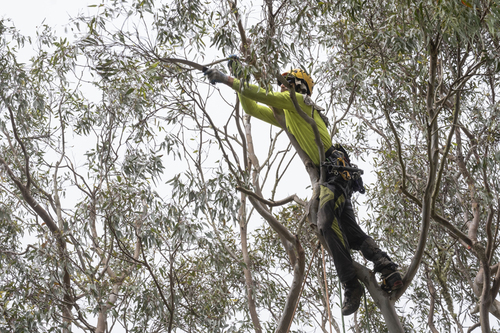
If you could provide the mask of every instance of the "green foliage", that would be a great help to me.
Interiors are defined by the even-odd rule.
[[[490,267],[498,263],[499,123],[498,93],[500,9],[499,1],[418,1],[265,2],[264,11],[250,3],[182,1],[157,2],[149,1],[113,1],[99,5],[99,15],[76,18],[70,27],[74,38],[56,36],[49,26],[42,27],[34,40],[21,36],[8,20],[0,20],[0,230],[0,330],[8,332],[63,331],[63,310],[70,305],[72,326],[91,332],[104,315],[109,331],[121,325],[131,332],[255,332],[249,309],[244,268],[250,270],[257,312],[264,331],[274,331],[286,301],[293,268],[278,235],[248,208],[236,186],[261,190],[255,178],[262,182],[263,196],[283,190],[282,171],[289,158],[274,134],[262,165],[247,170],[245,122],[228,96],[214,102],[217,91],[230,88],[208,85],[200,74],[184,65],[161,62],[162,57],[184,58],[204,63],[232,54],[248,55],[244,74],[253,74],[268,90],[284,67],[302,67],[312,73],[317,83],[314,98],[328,107],[327,114],[332,118],[334,141],[348,143],[354,154],[372,163],[376,180],[369,187],[363,225],[405,272],[414,258],[422,230],[422,200],[433,161],[429,154],[437,148],[442,169],[433,212],[468,236],[474,216],[479,222],[476,239],[487,248]],[[429,315],[438,331],[461,330],[480,319],[469,311],[479,300],[472,287],[481,266],[478,258],[435,219],[431,225],[420,269],[403,298],[395,305],[407,332],[427,332]],[[296,332],[328,330],[322,260],[314,234],[303,220],[303,207],[290,205],[272,212],[285,227],[298,236],[310,269],[291,330]],[[386,332],[385,323],[370,297],[355,322],[363,332]],[[335,270],[327,269],[330,303],[338,311]],[[248,228],[250,266],[244,265],[241,230]],[[20,51],[25,45],[36,50],[29,61],[19,59]],[[48,226],[35,207],[43,207],[57,230]],[[429,68],[433,52],[438,56],[435,78]],[[242,50],[241,22],[249,44]],[[429,82],[436,79],[435,91],[430,91]],[[458,124],[452,123],[458,109]],[[69,289],[63,278],[70,276]],[[346,119],[341,116],[351,105]]]
[[[436,213],[467,235],[474,214],[472,200],[480,204],[478,238],[482,242],[495,246],[497,239],[487,238],[487,233],[498,229],[497,223],[493,226],[485,225],[491,208],[497,212],[498,168],[489,162],[499,149],[498,141],[491,136],[491,120],[497,123],[498,103],[494,97],[498,89],[495,60],[491,55],[498,52],[498,38],[491,34],[486,18],[497,11],[484,8],[482,3],[427,1],[410,2],[371,2],[356,10],[342,11],[345,16],[341,24],[325,27],[325,36],[332,35],[343,37],[334,39],[335,52],[331,58],[336,60],[331,66],[343,80],[332,79],[332,87],[337,91],[348,80],[356,82],[356,112],[363,124],[356,139],[370,151],[377,150],[374,164],[377,180],[368,193],[368,201],[372,212],[366,222],[371,234],[376,235],[394,259],[402,265],[403,272],[409,264],[421,234],[422,218],[421,205],[403,192],[408,192],[421,203],[429,177],[432,149],[439,149],[443,167],[442,179],[437,188]],[[477,297],[471,290],[472,280],[479,270],[479,260],[465,247],[461,246],[438,224],[432,224],[422,264],[432,270],[429,279],[438,291],[435,307],[434,324],[438,331],[450,331],[462,325],[460,320],[477,321],[478,317],[466,312],[467,304],[475,304]],[[423,273],[416,278],[408,295],[417,308],[413,313],[421,314],[421,320],[414,319],[412,325],[416,331],[427,331],[429,311],[429,288]],[[430,75],[429,68],[432,51],[437,53],[436,90],[428,100]],[[459,114],[458,126],[451,141],[447,141],[457,107]],[[377,136],[377,142],[364,139],[366,129]],[[438,130],[428,134],[430,121],[436,121]],[[430,135],[438,136],[438,147],[432,147]],[[461,104],[457,104],[455,94],[458,89]],[[466,167],[462,168],[459,163],[464,155]],[[491,262],[496,262],[497,254],[492,253]],[[450,148],[448,156],[443,155],[446,147]],[[492,8],[498,8],[498,3],[492,2]],[[339,92],[339,101],[344,96]]]

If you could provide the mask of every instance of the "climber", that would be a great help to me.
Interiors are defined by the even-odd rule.
[[[344,171],[341,167],[353,167],[345,150],[338,144],[333,145],[327,127],[327,120],[320,107],[314,104],[310,97],[315,83],[307,72],[301,69],[294,69],[281,74],[291,88],[295,89],[299,106],[306,114],[311,115],[314,108],[313,116],[325,149],[325,165],[328,171],[327,181],[320,186],[317,228],[324,238],[333,257],[337,272],[344,289],[344,299],[342,307],[342,315],[347,316],[358,310],[363,291],[363,287],[358,280],[349,249],[360,250],[365,258],[373,262],[375,272],[381,272],[383,290],[390,291],[403,287],[402,279],[396,264],[392,262],[388,255],[379,248],[373,239],[362,230],[356,221],[351,201],[353,191],[365,192],[359,173]],[[312,128],[299,114],[294,106],[287,87],[278,81],[282,92],[268,92],[260,87],[252,84],[243,84],[241,80],[225,74],[219,70],[211,68],[204,72],[211,84],[220,83],[227,85],[237,92],[244,111],[250,115],[273,125],[281,127],[274,114],[273,109],[283,110],[288,131],[294,136],[302,149],[316,166],[320,167],[320,159]],[[229,65],[232,75],[235,76],[235,64],[232,58]]]

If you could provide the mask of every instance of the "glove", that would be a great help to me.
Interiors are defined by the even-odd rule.
[[[210,83],[214,85],[219,82],[227,84],[229,80],[229,76],[216,69],[210,68],[205,71],[204,74],[208,79]]]

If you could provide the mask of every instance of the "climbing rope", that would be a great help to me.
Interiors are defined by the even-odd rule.
[[[342,287],[340,279],[339,280],[339,294],[340,304],[343,304],[342,297]],[[342,314],[341,318],[342,322],[343,333],[347,332],[345,330],[345,324],[344,317]]]
[[[328,288],[326,272],[326,264],[324,252],[324,248],[325,247],[321,246],[322,250],[323,274],[324,278],[325,289],[325,293],[328,315],[330,331],[330,333],[332,333],[332,327],[331,312],[329,298]]]

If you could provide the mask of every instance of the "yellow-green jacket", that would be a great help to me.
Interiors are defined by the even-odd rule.
[[[300,146],[307,154],[315,165],[318,166],[320,160],[317,146],[314,139],[314,133],[310,125],[299,115],[294,106],[289,92],[266,92],[266,90],[255,85],[245,85],[240,91],[240,81],[234,78],[233,89],[237,91],[242,107],[246,113],[259,119],[276,126],[281,127],[274,116],[273,112],[268,106],[284,110],[287,127],[289,132],[294,135]],[[317,110],[314,110],[314,119],[317,125],[325,151],[332,146],[330,135],[325,124]],[[312,106],[305,103],[304,99],[304,95],[296,93],[297,100],[301,108],[306,114],[311,115]],[[264,105],[256,103],[263,103]]]

